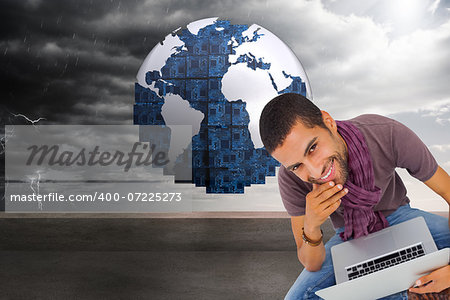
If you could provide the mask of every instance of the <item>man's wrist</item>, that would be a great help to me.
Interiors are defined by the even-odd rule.
[[[315,227],[309,226],[306,224],[304,224],[303,231],[307,237],[308,237],[313,240],[319,240],[322,236],[321,230],[320,226]]]
[[[313,247],[319,246],[322,242],[323,238],[323,233],[321,229],[320,232],[320,238],[318,239],[312,239],[305,234],[304,228],[302,228],[303,233],[302,236],[303,241],[307,244]]]

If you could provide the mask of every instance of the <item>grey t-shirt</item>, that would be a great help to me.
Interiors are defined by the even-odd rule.
[[[380,202],[374,207],[374,211],[381,211],[386,217],[399,207],[410,202],[406,194],[406,189],[401,179],[395,170],[396,167],[405,168],[414,177],[423,182],[431,178],[438,168],[438,164],[424,143],[409,128],[394,120],[382,116],[370,114],[371,115],[362,115],[350,120],[364,135],[372,160],[375,178],[375,185],[381,189],[382,195]],[[284,205],[290,216],[300,216],[305,214],[306,196],[312,189],[312,184],[303,181],[290,171],[281,166],[279,170],[278,179],[280,193]],[[337,228],[344,226],[343,207],[341,206],[330,216],[333,226]]]

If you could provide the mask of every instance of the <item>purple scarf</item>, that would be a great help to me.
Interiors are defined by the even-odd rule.
[[[341,238],[345,241],[351,237],[356,238],[381,230],[389,225],[384,215],[380,212],[374,212],[373,207],[381,200],[381,189],[375,186],[374,176],[374,172],[369,151],[363,135],[353,124],[347,121],[336,121],[338,132],[346,142],[348,150],[348,177],[344,187],[348,188],[348,194],[341,198],[344,209],[344,213],[345,231],[340,234]]]

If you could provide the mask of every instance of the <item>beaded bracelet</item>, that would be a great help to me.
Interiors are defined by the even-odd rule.
[[[304,228],[302,228],[302,238],[305,243],[313,247],[319,246],[322,241],[323,237],[323,232],[321,229],[321,233],[322,235],[318,241],[313,241],[306,236],[304,232]]]

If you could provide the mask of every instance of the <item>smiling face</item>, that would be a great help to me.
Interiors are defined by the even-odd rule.
[[[322,184],[329,181],[333,181],[336,183],[344,184],[348,177],[347,160],[348,155],[345,142],[337,131],[337,127],[335,122],[328,113],[322,111],[323,120],[328,130],[324,128],[317,126],[310,128],[298,122],[292,127],[281,146],[278,147],[270,154],[276,159],[289,171],[294,172],[302,181],[318,184]]]

